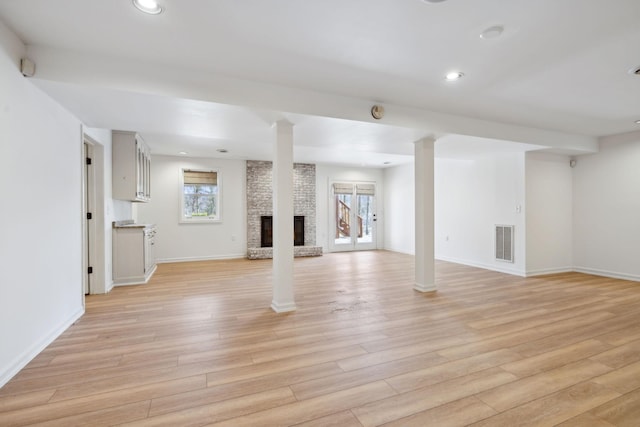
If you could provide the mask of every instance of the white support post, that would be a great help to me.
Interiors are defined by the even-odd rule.
[[[274,150],[273,175],[273,295],[271,307],[277,313],[287,312],[296,310],[294,298],[293,285],[294,239],[293,230],[293,124],[284,119],[275,123],[276,136]]]
[[[415,253],[415,284],[414,289],[421,292],[431,292],[436,291],[435,280],[434,235],[434,138],[424,138],[415,142]]]

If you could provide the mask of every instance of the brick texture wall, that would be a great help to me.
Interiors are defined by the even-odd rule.
[[[247,244],[248,248],[255,248],[260,247],[260,228],[261,216],[273,215],[272,184],[272,162],[266,161],[247,161]],[[315,246],[316,242],[316,169],[314,164],[301,164],[295,163],[293,172],[294,188],[294,215],[300,215],[305,217],[305,246]]]

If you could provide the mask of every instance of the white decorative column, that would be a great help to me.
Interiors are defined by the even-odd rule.
[[[414,154],[415,170],[415,283],[414,289],[421,292],[431,292],[436,290],[435,281],[434,234],[434,138],[428,137],[415,142]]]
[[[274,126],[276,133],[274,149],[273,176],[273,295],[271,307],[277,313],[287,312],[296,310],[293,288],[293,271],[294,253],[293,218],[294,214],[293,201],[293,124],[285,120],[279,120]]]

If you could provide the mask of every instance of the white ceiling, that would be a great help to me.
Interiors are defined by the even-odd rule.
[[[639,130],[634,121],[640,118],[640,77],[627,72],[640,66],[640,1],[636,0],[453,0],[432,4],[417,0],[326,0],[315,2],[295,0],[160,0],[166,11],[157,16],[143,15],[126,0],[0,0],[0,19],[20,37],[37,66],[34,82],[90,126],[140,131],[156,153],[169,154],[185,151],[197,156],[221,156],[216,149],[228,148],[228,158],[270,158],[272,121],[285,118],[294,123],[295,160],[379,166],[411,161],[412,142],[427,135],[443,137],[436,147],[437,154],[447,157],[474,150],[506,150],[500,139],[528,143],[512,147],[523,150],[543,148],[572,153],[593,151],[595,137]],[[483,41],[478,34],[494,24],[506,28],[501,38]],[[388,114],[378,123],[367,114],[373,102],[384,105]],[[466,74],[460,82],[444,82],[444,73],[456,69]]]

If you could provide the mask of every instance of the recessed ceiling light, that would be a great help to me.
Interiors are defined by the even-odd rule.
[[[136,8],[145,13],[155,15],[160,14],[164,9],[154,0],[133,0],[133,3]]]
[[[640,124],[640,119],[638,120],[635,121],[636,124]]]
[[[189,154],[185,151],[181,151],[177,154],[184,155]]]
[[[386,161],[382,163],[385,165],[388,165],[392,163],[390,161]]]
[[[222,153],[227,153],[228,151],[227,149],[221,148],[222,149],[217,149],[217,152]]]
[[[502,34],[504,30],[504,27],[500,25],[496,25],[486,29],[480,34],[480,38],[487,40],[490,39],[494,39],[499,38]]]
[[[464,75],[462,72],[458,71],[454,71],[446,74],[445,79],[448,81],[454,81],[458,80],[464,76]]]
[[[640,67],[633,67],[635,68],[631,68],[628,72],[633,75],[639,75],[640,77]]]
[[[440,3],[445,1],[447,0],[422,0],[423,3],[430,4]]]

